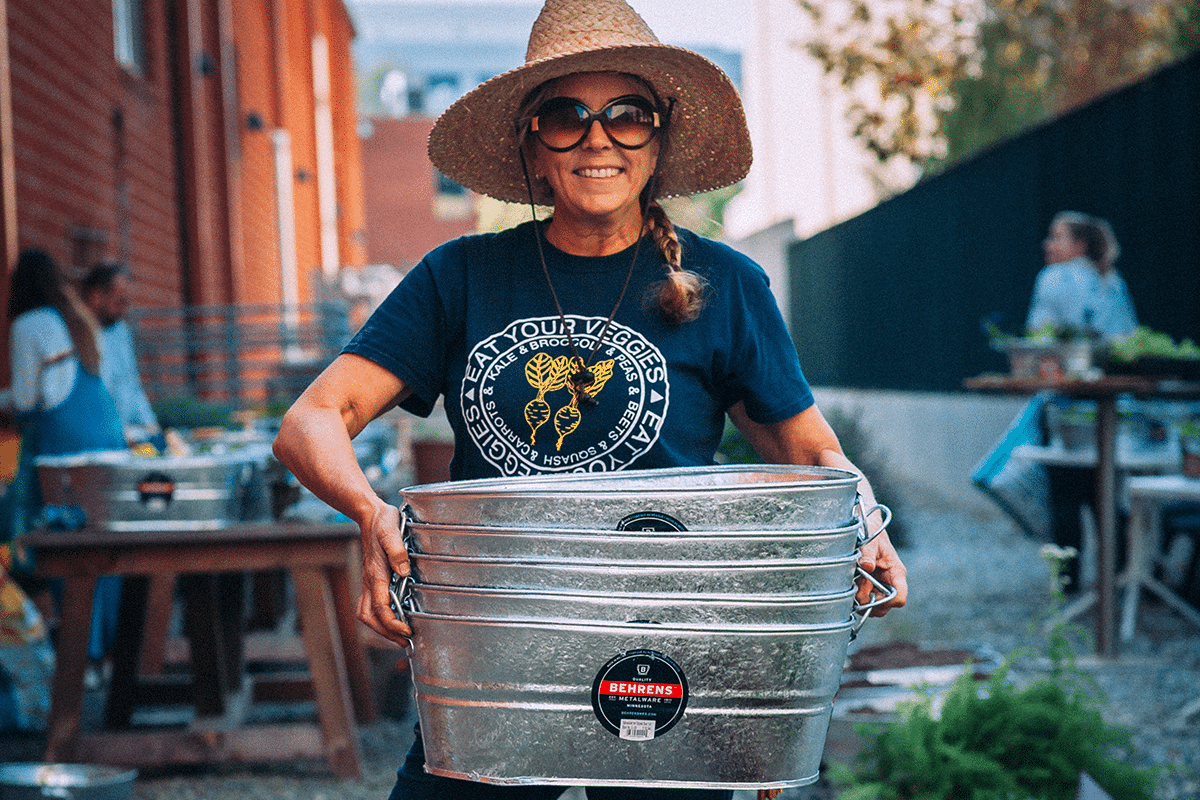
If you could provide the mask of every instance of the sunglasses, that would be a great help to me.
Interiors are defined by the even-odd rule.
[[[555,97],[543,103],[529,120],[530,129],[544,146],[555,152],[566,152],[579,146],[587,136],[593,123],[598,121],[612,142],[621,148],[633,150],[647,146],[664,124],[653,102],[639,95],[629,95],[614,99],[594,113],[583,101],[568,97]]]

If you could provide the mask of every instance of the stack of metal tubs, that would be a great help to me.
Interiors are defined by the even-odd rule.
[[[803,785],[815,782],[848,644],[870,609],[854,606],[858,548],[868,537],[853,472],[817,467],[745,465],[479,480],[414,486],[402,491],[413,579],[393,582],[393,605],[413,629],[410,657],[428,772],[489,783],[763,789]]]

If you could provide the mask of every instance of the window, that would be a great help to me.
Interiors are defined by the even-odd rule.
[[[473,205],[472,197],[466,188],[447,177],[440,172],[435,170],[435,177],[436,181],[433,208],[433,217],[438,220],[460,220],[469,219],[472,213]]]
[[[144,32],[144,17],[143,0],[113,0],[114,51],[116,60],[129,71],[144,77],[147,72]]]

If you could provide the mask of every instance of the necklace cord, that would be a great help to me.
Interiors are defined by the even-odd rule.
[[[568,343],[573,362],[577,368],[570,377],[571,389],[581,405],[596,405],[598,400],[585,390],[595,381],[590,369],[591,365],[603,344],[626,294],[638,257],[647,222],[649,204],[653,199],[654,188],[658,178],[661,155],[661,148],[655,160],[654,169],[645,187],[646,201],[639,203],[641,209],[639,230],[633,250],[633,254],[620,293],[585,363],[580,356],[549,272],[544,250],[529,171],[523,148],[518,147],[518,154],[529,199],[535,239],[543,273]]]

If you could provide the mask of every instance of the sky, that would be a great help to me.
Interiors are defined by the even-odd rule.
[[[747,21],[753,0],[629,0],[630,4],[643,18],[662,42],[682,45],[713,44],[734,49],[742,49],[747,43],[751,34]],[[491,5],[541,5],[535,0],[440,0],[447,6],[485,3]],[[400,4],[405,0],[395,0]]]

